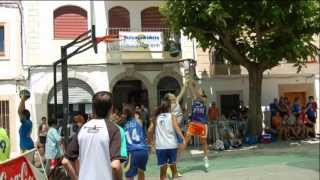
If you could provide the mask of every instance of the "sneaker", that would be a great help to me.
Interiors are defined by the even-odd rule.
[[[203,161],[204,159],[204,165],[207,170],[209,167],[209,161],[207,157],[204,157]]]

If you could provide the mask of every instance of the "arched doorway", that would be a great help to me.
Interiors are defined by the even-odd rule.
[[[172,93],[176,95],[178,95],[180,91],[181,88],[178,81],[174,78],[169,76],[165,76],[160,79],[157,86],[158,104],[159,105],[162,99],[166,93]]]
[[[69,99],[69,111],[71,116],[75,113],[73,112],[79,112],[88,114],[92,113],[92,97],[94,93],[92,89],[88,84],[83,81],[78,79],[70,78],[69,80],[68,78]],[[62,105],[63,101],[62,100],[62,87],[61,89],[62,83],[58,81],[57,86],[57,99],[58,107],[57,112],[58,120],[62,119],[63,110]],[[54,93],[53,86],[49,93],[48,98],[48,117],[50,118],[54,118]]]
[[[118,81],[117,81],[113,88],[113,101],[115,108],[121,110],[123,103],[127,103],[135,105],[143,105],[147,108],[149,104],[148,99],[148,92],[147,88],[144,83],[140,80],[135,79],[133,80],[129,80],[123,79]]]

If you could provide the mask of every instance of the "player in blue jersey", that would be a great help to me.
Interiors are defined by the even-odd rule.
[[[191,81],[191,85],[190,89],[194,98],[192,102],[192,104],[191,111],[192,109],[191,117],[191,121],[188,125],[188,128],[187,133],[185,139],[186,140],[185,147],[186,147],[192,136],[199,136],[200,140],[203,145],[204,155],[204,164],[205,168],[209,168],[208,153],[208,148],[207,139],[208,129],[207,122],[208,124],[207,113],[206,100],[207,98],[203,91],[198,87],[195,81]]]
[[[125,130],[128,155],[128,159],[125,165],[124,169],[127,180],[133,180],[136,175],[138,175],[138,180],[143,180],[145,179],[144,172],[146,169],[146,167],[148,159],[148,147],[145,141],[145,135],[142,124],[137,120],[134,117],[134,106],[130,105],[125,105],[123,108],[123,115],[122,115],[125,120],[124,130]]]

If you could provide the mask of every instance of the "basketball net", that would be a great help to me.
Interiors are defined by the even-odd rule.
[[[97,44],[103,41],[107,43],[110,43],[118,40],[118,35],[105,35],[107,36],[98,37],[96,38],[96,42]]]
[[[120,50],[120,43],[121,39],[119,39],[119,35],[111,34],[113,35],[108,34],[110,35],[106,35],[101,37],[96,37],[96,42],[97,44],[104,41],[107,45],[107,51],[110,53],[114,52],[118,52],[119,54]],[[118,58],[120,63],[121,66],[122,64],[121,58]]]

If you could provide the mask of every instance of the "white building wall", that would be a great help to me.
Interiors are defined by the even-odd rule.
[[[20,19],[19,10],[16,8],[12,8],[0,7],[0,24],[4,24],[5,30],[5,56],[0,56],[0,80],[3,79],[16,79],[21,73],[21,49],[20,26]]]
[[[54,15],[54,10],[62,6],[69,5],[79,6],[87,11],[88,19],[88,30],[91,29],[90,8],[90,1],[22,1],[25,9],[25,24],[27,28],[27,49],[28,51],[26,65],[46,65],[51,64],[61,58],[60,47],[72,41],[70,40],[58,40],[54,39],[54,29],[53,25]],[[100,43],[98,46],[99,52],[98,54],[94,54],[93,49],[85,52],[80,55],[82,56],[76,56],[68,60],[69,64],[100,63],[106,62],[106,47],[104,43]],[[94,1],[95,6],[96,20],[97,25],[96,28],[97,36],[101,36],[105,35],[107,25],[105,12],[104,5],[104,1]],[[68,52],[71,52],[75,48],[70,48]]]
[[[25,86],[25,83],[23,75],[22,64],[21,37],[20,35],[21,31],[20,27],[21,21],[19,10],[17,4],[4,4],[0,1],[0,24],[4,25],[5,31],[5,55],[0,57],[0,100],[9,100],[9,112],[10,130],[9,134],[11,143],[11,150],[14,152],[19,152],[19,135],[18,130],[20,126],[20,122],[17,111],[20,100],[19,95],[19,90]],[[27,102],[25,107],[30,108],[29,102]],[[13,153],[11,155],[13,156],[17,153]]]

